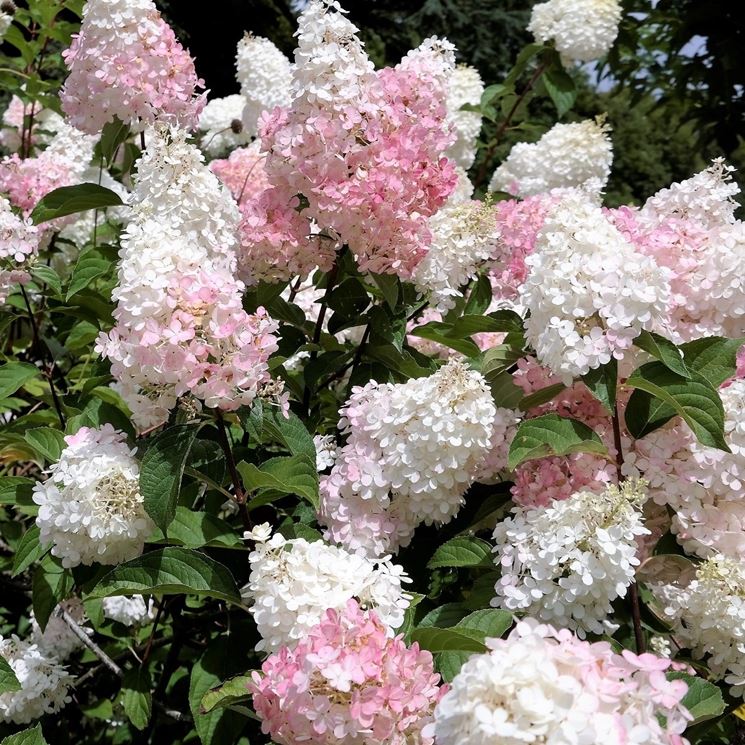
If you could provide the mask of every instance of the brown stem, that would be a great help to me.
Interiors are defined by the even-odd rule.
[[[646,648],[641,619],[641,606],[638,588],[636,581],[633,581],[629,587],[629,591],[636,649],[638,654],[644,653]],[[615,449],[616,451],[616,464],[617,478],[620,486],[623,479],[623,468],[624,460],[621,434],[620,419],[617,402],[614,402],[612,425]]]
[[[525,87],[514,103],[504,120],[500,125],[485,155],[481,166],[475,180],[475,186],[478,188],[484,183],[489,165],[499,143],[502,137],[509,126],[514,116],[528,94],[547,67],[547,63],[543,61],[536,69]]]
[[[246,531],[250,531],[253,526],[246,505],[246,494],[239,474],[237,468],[225,422],[221,411],[217,409],[216,418],[219,441],[225,455],[228,469],[234,489],[234,495],[242,522]]]
[[[144,667],[147,663],[150,657],[152,651],[154,639],[165,605],[165,603],[162,598],[158,605],[157,611],[145,650],[144,651],[142,657],[141,667]]]
[[[53,379],[53,375],[56,365],[50,351],[51,364],[44,363],[44,374],[49,384],[53,401],[62,428],[64,431],[66,424],[61,403],[56,390]],[[36,319],[27,294],[24,287],[21,284],[20,288],[29,316],[30,322],[32,327],[33,345],[38,355],[43,356],[45,345],[42,344]]]

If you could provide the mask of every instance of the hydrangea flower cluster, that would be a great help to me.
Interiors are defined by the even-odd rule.
[[[262,720],[262,730],[280,745],[294,745],[299,742],[316,743],[320,745],[343,745],[353,742],[362,745],[433,745],[432,713],[443,689],[439,687],[440,676],[434,672],[432,655],[414,644],[408,649],[400,636],[391,638],[374,611],[363,611],[351,600],[341,610],[327,610],[322,619],[294,648],[283,647],[268,657],[249,685],[255,710]]]
[[[135,594],[129,597],[125,596],[117,596],[104,598],[102,604],[104,615],[107,618],[127,626],[139,626],[155,619],[156,610],[152,598],[146,601],[142,595]]]
[[[432,233],[432,242],[428,252],[416,268],[413,278],[420,292],[430,292],[430,306],[443,313],[454,307],[456,299],[462,297],[461,288],[476,276],[477,271],[484,263],[494,258],[497,251],[498,230],[493,205],[470,200],[446,205],[430,219],[429,226]]]
[[[262,308],[251,316],[242,309],[243,284],[234,278],[236,233],[239,219],[237,208],[214,175],[204,166],[202,153],[186,142],[183,131],[163,130],[154,136],[140,162],[133,198],[133,216],[123,236],[118,274],[119,284],[112,295],[117,302],[114,330],[100,336],[96,349],[112,361],[112,372],[139,428],[145,428],[164,422],[180,396],[191,395],[211,408],[233,410],[254,400],[270,382],[267,359],[278,348],[273,333],[277,327]]]
[[[21,690],[0,693],[0,720],[20,724],[26,724],[47,714],[55,714],[71,701],[69,691],[74,679],[59,662],[56,657],[42,651],[38,644],[20,639],[15,635],[9,638],[0,638],[0,656],[8,662],[21,686]]]
[[[613,156],[612,144],[609,135],[609,128],[601,118],[574,123],[557,123],[535,143],[518,143],[511,150],[507,158],[494,172],[489,187],[491,191],[504,191],[522,198],[542,194],[555,189],[581,188],[589,194],[600,196],[609,179]]]
[[[4,303],[10,293],[17,284],[26,284],[30,279],[29,268],[33,264],[38,252],[40,238],[38,229],[28,219],[24,219],[14,214],[7,199],[0,197],[0,304]]]
[[[254,137],[259,133],[259,121],[262,114],[271,111],[276,107],[288,107],[291,101],[292,66],[289,60],[270,40],[248,33],[238,42],[236,54],[236,76],[241,88],[243,104],[241,115],[244,131],[247,136]]]
[[[681,736],[692,716],[681,702],[687,691],[687,684],[680,680],[666,680],[665,672],[673,668],[671,661],[651,654],[636,655],[626,650],[616,655],[608,642],[591,643],[577,639],[567,630],[538,624],[533,618],[519,622],[507,639],[487,639],[488,653],[472,655],[464,664],[435,710],[435,734],[438,745],[491,745],[495,743],[589,743],[664,745],[688,745]]]
[[[235,94],[222,98],[211,99],[206,105],[199,118],[199,128],[203,133],[201,140],[201,146],[205,153],[212,156],[217,156],[249,142],[251,138],[243,126],[242,119],[244,104],[243,95]]]
[[[448,84],[446,104],[448,112],[448,121],[454,130],[456,139],[446,152],[447,156],[453,160],[458,167],[467,170],[472,166],[476,156],[477,142],[482,126],[482,118],[479,111],[463,110],[464,105],[480,107],[481,96],[484,91],[484,84],[477,69],[467,65],[457,65],[452,72]]]
[[[139,465],[123,434],[107,424],[97,429],[82,428],[74,435],[65,436],[66,446],[57,463],[51,466],[49,479],[35,484],[33,498],[39,509],[36,522],[41,531],[40,540],[43,546],[52,545],[51,554],[60,558],[65,568],[96,562],[106,565],[117,564],[141,555],[145,541],[155,528],[143,506],[143,498],[139,491]]]
[[[543,509],[514,508],[512,516],[497,524],[494,531],[495,561],[501,568],[501,576],[495,587],[497,595],[491,604],[496,607],[524,611],[540,620],[575,630],[582,637],[588,632],[601,634],[612,628],[606,618],[612,614],[611,601],[624,596],[627,588],[634,580],[634,567],[638,565],[636,538],[649,532],[643,525],[641,507],[646,497],[642,483],[624,482],[620,487],[610,486],[600,495],[585,490]]]
[[[357,387],[341,412],[340,429],[348,438],[330,474],[321,478],[321,520],[327,527],[327,537],[353,550],[380,556],[408,543],[417,524],[447,523],[462,507],[464,493],[473,480],[476,469],[490,447],[496,410],[487,383],[480,374],[467,368],[461,361],[452,360],[429,377],[412,379],[402,384],[379,384],[373,381],[362,387]]]
[[[745,697],[745,569],[742,563],[716,554],[697,568],[695,578],[685,588],[674,584],[657,585],[653,590],[663,606],[663,614],[673,625],[674,637],[680,645],[690,649],[695,659],[706,658],[707,667],[715,677],[728,683],[732,697]]]
[[[39,625],[32,611],[31,617],[32,627],[31,642],[36,645],[42,653],[50,657],[55,657],[58,661],[63,662],[73,654],[84,646],[82,641],[72,630],[60,613],[64,610],[89,636],[93,633],[92,629],[82,626],[87,619],[84,607],[79,598],[74,597],[63,601],[53,611],[43,631]]]
[[[609,362],[612,358],[621,359],[643,329],[652,330],[665,321],[670,297],[668,273],[649,257],[637,251],[610,222],[599,207],[581,193],[565,195],[549,212],[538,235],[534,252],[524,259],[530,271],[521,291],[521,299],[530,314],[525,323],[526,337],[536,351],[538,359],[569,385],[572,379]]]
[[[3,39],[10,27],[13,21],[13,13],[8,11],[6,3],[4,7],[0,7],[0,42]]]
[[[397,67],[375,71],[356,34],[357,28],[345,19],[336,0],[311,0],[299,18],[298,39],[293,76],[293,99],[290,108],[277,108],[263,120],[261,135],[270,181],[280,190],[282,204],[301,194],[309,205],[302,211],[323,229],[332,231],[353,250],[362,271],[389,272],[408,279],[431,242],[427,219],[442,206],[456,184],[454,164],[443,155],[452,142],[447,125],[446,88],[454,63],[452,45],[432,38],[407,55]]]
[[[677,418],[635,442],[624,463],[625,472],[632,475],[640,474],[650,482],[650,494],[657,504],[668,506],[674,510],[671,529],[684,549],[703,558],[716,554],[721,554],[741,561],[745,560],[745,379],[738,378],[719,390],[725,414],[725,438],[731,453],[701,445],[687,425]]]
[[[262,638],[256,648],[260,650],[274,651],[283,646],[290,647],[305,637],[329,609],[342,610],[352,597],[365,609],[374,609],[380,621],[390,632],[402,624],[411,597],[402,590],[402,582],[410,581],[400,566],[394,564],[386,557],[374,561],[320,541],[309,542],[300,538],[287,540],[276,532],[269,540],[257,542],[249,557],[251,572],[249,583],[243,590],[244,597],[253,601],[250,609]]]
[[[6,194],[12,204],[28,214],[44,196],[53,190],[65,186],[70,186],[80,182],[92,159],[97,137],[87,135],[64,121],[60,121],[55,134],[51,139],[46,149],[34,157],[22,159],[15,153],[0,161],[0,191]],[[63,219],[54,222],[58,228],[74,218]]]
[[[617,36],[622,13],[620,0],[547,0],[549,1],[534,5],[528,29],[539,43],[553,42],[565,62],[589,62],[604,56],[611,48]]]
[[[670,311],[673,333],[677,341],[686,341],[708,335],[722,335],[735,338],[745,335],[745,250],[745,224],[733,216],[738,203],[733,198],[741,191],[732,178],[733,168],[716,159],[710,167],[688,179],[661,190],[647,201],[640,210],[623,207],[610,212],[611,219],[640,252],[651,257],[669,272],[671,288]]]
[[[106,123],[118,118],[123,122],[131,124],[162,122],[190,129],[196,129],[206,96],[196,94],[204,82],[197,78],[193,60],[177,40],[173,31],[160,15],[153,0],[89,0],[85,5],[82,26],[63,56],[70,72],[60,94],[62,108],[74,126],[90,134],[99,134]]]

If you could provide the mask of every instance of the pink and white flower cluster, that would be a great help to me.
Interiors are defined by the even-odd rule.
[[[341,412],[340,429],[348,438],[330,474],[321,478],[321,501],[320,519],[327,527],[327,538],[355,551],[379,557],[407,544],[418,524],[447,523],[462,507],[464,493],[473,481],[477,467],[489,448],[496,411],[488,385],[480,373],[470,370],[461,361],[453,360],[428,377],[413,379],[401,384],[379,384],[374,381],[357,388]]]
[[[277,348],[274,333],[277,326],[261,308],[251,316],[242,309],[243,284],[234,278],[236,236],[239,214],[229,195],[203,163],[203,155],[187,142],[183,130],[162,130],[155,132],[140,162],[133,200],[133,216],[123,236],[118,273],[119,285],[114,292],[116,327],[98,339],[97,349],[112,361],[112,372],[139,428],[144,429],[164,422],[180,397],[190,395],[212,408],[231,410],[250,403],[270,385],[268,358]]]
[[[688,745],[682,735],[692,716],[681,702],[687,691],[687,684],[680,680],[667,680],[664,673],[676,667],[670,660],[650,654],[636,655],[627,650],[617,655],[608,642],[591,643],[577,639],[570,631],[540,624],[532,618],[518,623],[507,639],[486,639],[490,652],[470,656],[437,706],[435,714],[435,735],[438,745],[492,745],[498,743],[604,743],[608,745]]]
[[[26,284],[30,279],[29,269],[33,263],[38,253],[40,237],[38,229],[28,219],[24,219],[14,213],[7,199],[0,197],[0,304],[4,303],[8,296],[17,284]]]
[[[444,689],[439,686],[440,677],[433,669],[432,655],[415,644],[407,648],[400,636],[391,638],[374,611],[362,611],[353,599],[343,609],[327,611],[318,625],[314,626],[294,648],[283,647],[268,657],[249,685],[254,707],[262,722],[262,730],[280,745],[295,745],[300,742],[328,745],[346,745],[353,742],[362,745],[434,745],[432,712]]]
[[[161,17],[153,0],[88,0],[84,8],[83,23],[71,46],[62,54],[70,72],[60,94],[62,107],[73,125],[90,134],[98,134],[106,123],[113,121],[115,117],[128,124],[153,123],[157,121],[190,129],[196,129],[206,98],[196,92],[204,83],[197,78],[193,60],[178,42],[172,29]]]

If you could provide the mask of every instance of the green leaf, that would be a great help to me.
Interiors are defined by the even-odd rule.
[[[464,316],[473,315],[480,315],[486,312],[493,298],[493,292],[489,278],[486,274],[479,275],[467,299],[464,310]]]
[[[200,707],[201,713],[207,713],[215,709],[227,706],[248,699],[250,696],[248,689],[248,684],[251,680],[251,676],[248,674],[236,676],[227,680],[217,687],[209,689],[202,698]]]
[[[411,329],[411,335],[430,340],[457,351],[467,357],[472,358],[477,357],[480,353],[478,346],[473,342],[467,339],[457,338],[453,338],[441,332],[438,328],[439,324],[425,324]]]
[[[251,463],[241,462],[237,466],[242,478],[244,486],[247,490],[268,489],[284,494],[295,494],[304,498],[317,510],[320,500],[318,488],[318,476],[314,461],[304,455],[273,458],[265,462],[259,467]],[[254,501],[249,504],[249,510]]]
[[[112,263],[109,259],[102,257],[97,251],[91,250],[80,256],[73,271],[66,297],[67,302],[77,293],[89,286],[92,281],[108,272]]]
[[[508,372],[504,371],[497,374],[489,373],[484,375],[490,387],[492,397],[496,406],[513,409],[517,408],[523,397],[523,390],[515,384],[512,375]]]
[[[152,440],[141,462],[139,483],[145,509],[158,527],[165,533],[175,514],[181,482],[187,458],[199,430],[199,426],[187,425],[178,425],[162,431]]]
[[[54,463],[58,461],[65,445],[64,434],[58,430],[50,428],[36,428],[27,431],[25,434],[25,439],[33,449],[50,463]]]
[[[493,566],[492,551],[490,544],[478,538],[455,537],[439,547],[427,565],[431,569],[444,567]]]
[[[72,588],[73,580],[70,572],[66,571],[56,559],[47,554],[35,570],[32,581],[32,605],[35,617],[40,627],[43,631],[56,605],[67,597]]]
[[[595,398],[599,400],[608,411],[613,415],[615,408],[618,374],[618,367],[616,359],[612,359],[610,362],[590,371],[582,377],[582,381]]]
[[[728,379],[735,376],[737,361],[737,353],[745,342],[745,339],[729,339],[722,337],[708,337],[695,340],[681,345],[680,349],[688,369],[697,372],[709,381],[713,387],[717,388]]]
[[[290,411],[287,418],[275,407],[271,407],[263,411],[263,425],[267,433],[277,441],[284,445],[291,454],[297,456],[305,456],[315,462],[316,452],[313,437],[308,431],[301,419]]]
[[[101,598],[120,595],[147,594],[157,595],[188,594],[219,599],[234,603],[240,603],[240,596],[231,573],[225,566],[199,552],[177,547],[170,547],[148,553],[116,567],[101,579],[90,594],[90,598]]]
[[[640,334],[634,341],[634,345],[647,352],[675,373],[685,378],[689,378],[690,376],[682,354],[676,345],[658,334],[643,330]]]
[[[243,543],[231,525],[225,521],[207,513],[201,512],[194,512],[185,507],[177,506],[173,520],[169,525],[165,536],[159,531],[149,538],[149,542],[162,542],[175,543],[184,547],[194,549],[204,547],[243,548]]]
[[[724,437],[724,413],[722,404],[718,394],[709,381],[698,372],[690,372],[690,380],[678,375],[660,362],[650,362],[634,371],[627,381],[628,386],[643,390],[667,404],[684,419],[702,444],[730,452]]]
[[[234,634],[232,638],[216,638],[204,654],[192,667],[189,684],[189,706],[194,719],[194,726],[203,745],[220,745],[237,742],[239,733],[245,728],[246,718],[226,708],[217,707],[208,713],[201,712],[202,700],[209,690],[228,678],[243,671],[248,667],[240,635]]]
[[[150,676],[147,670],[140,667],[136,667],[127,671],[123,677],[120,698],[124,712],[134,727],[142,732],[147,726],[152,713],[152,701]]]
[[[0,366],[0,400],[9,397],[19,390],[22,386],[33,378],[39,375],[40,370],[33,365],[27,363],[17,362],[10,362]]]
[[[0,745],[48,745],[43,735],[42,729],[40,724],[36,724],[35,726],[5,737],[0,743]]]
[[[574,104],[576,97],[576,87],[573,79],[561,66],[560,62],[543,73],[542,79],[546,89],[557,110],[558,117],[560,117],[570,110]]]
[[[118,148],[126,141],[130,134],[130,130],[129,125],[124,123],[116,117],[112,121],[107,123],[103,128],[99,144],[99,149],[102,156],[108,165],[112,164]]]
[[[470,652],[484,652],[488,650],[483,642],[468,635],[468,631],[458,630],[451,628],[440,628],[432,626],[415,628],[411,634],[411,640],[418,643],[420,647],[434,653],[451,651]]]
[[[37,262],[30,270],[31,275],[37,280],[47,285],[57,294],[61,294],[62,288],[62,283],[61,279],[55,270],[51,267]]]
[[[545,387],[533,393],[523,397],[518,404],[519,409],[524,412],[548,402],[554,398],[567,387],[561,383],[557,383]]]
[[[498,375],[514,365],[524,354],[522,344],[517,344],[509,341],[509,337],[501,344],[487,349],[483,354],[480,368],[482,373],[485,377]]]
[[[548,414],[543,416],[522,421],[510,446],[508,458],[508,468],[512,470],[522,463],[539,458],[557,455],[566,455],[579,452],[595,453],[601,455],[607,454],[607,450],[597,434],[585,424],[573,419],[562,417],[556,414]]]
[[[398,301],[400,288],[400,284],[397,276],[390,274],[371,274],[372,278],[380,290],[386,303],[392,311],[394,311]]]
[[[89,183],[77,184],[79,185],[61,187],[50,192],[40,200],[30,215],[32,222],[38,224],[69,215],[93,209],[124,205],[121,198],[113,191],[97,184]]]
[[[470,336],[476,333],[523,333],[523,322],[519,315],[509,310],[501,310],[488,315],[464,315],[456,320],[446,335],[461,338]]]
[[[0,694],[22,690],[22,687],[16,675],[8,662],[4,658],[0,658]]]
[[[689,726],[717,717],[725,712],[725,705],[720,688],[698,676],[680,672],[671,672],[667,674],[668,680],[684,680],[688,685],[688,691],[681,703],[687,708],[694,718]]]
[[[27,569],[32,564],[41,559],[49,549],[42,546],[40,542],[40,530],[36,525],[32,525],[24,534],[17,546],[14,558],[11,576],[16,576]]]
[[[640,389],[632,390],[632,392],[624,412],[624,418],[628,431],[635,439],[639,439],[662,426],[676,415],[676,411],[663,401]]]
[[[514,624],[514,617],[512,613],[506,610],[488,609],[481,609],[473,612],[459,621],[454,628],[459,629],[465,629],[483,634],[483,638],[499,638]]]

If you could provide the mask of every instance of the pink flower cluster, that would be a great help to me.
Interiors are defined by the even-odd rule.
[[[355,600],[350,600],[342,611],[328,610],[320,623],[294,648],[282,647],[263,663],[261,673],[255,672],[249,686],[255,710],[262,720],[262,730],[280,745],[295,745],[300,742],[334,745],[346,745],[353,742],[362,745],[432,745],[434,741],[432,718],[433,709],[445,689],[439,687],[440,676],[434,672],[432,655],[414,644],[408,649],[400,636],[391,639],[374,611],[363,612]]]
[[[36,256],[38,251],[40,238],[38,229],[28,220],[23,219],[13,213],[9,202],[0,196],[0,304],[4,303],[16,283],[25,284],[30,278],[28,267]]]
[[[285,281],[295,276],[306,276],[318,266],[324,272],[331,268],[335,256],[336,242],[315,234],[310,221],[299,213],[299,199],[294,195],[288,196],[281,189],[271,186],[266,171],[266,155],[260,151],[260,142],[256,142],[247,147],[236,149],[227,159],[211,161],[210,168],[228,188],[238,204],[241,215],[239,230],[240,245],[237,253],[239,275],[248,285],[262,281]]]
[[[268,179],[281,191],[280,203],[301,194],[308,203],[302,214],[316,221],[321,229],[333,232],[352,249],[363,271],[394,273],[408,279],[432,240],[426,219],[439,209],[456,186],[455,165],[442,155],[453,139],[446,126],[446,83],[453,66],[452,45],[431,38],[395,67],[375,72],[356,34],[357,29],[343,17],[338,3],[312,0],[300,18],[294,77],[295,97],[289,109],[277,108],[261,121],[262,146],[267,155]]]
[[[127,123],[159,121],[192,129],[196,128],[206,101],[204,95],[196,95],[196,89],[204,85],[197,77],[193,60],[178,42],[172,29],[161,17],[152,0],[87,0],[80,33],[74,36],[71,47],[62,54],[71,72],[60,94],[62,108],[76,127],[91,134],[99,133],[104,125],[116,117]]]
[[[35,157],[22,159],[15,153],[3,159],[0,163],[0,192],[6,194],[12,204],[28,214],[45,195],[58,188],[73,185],[73,173],[68,161],[55,152],[45,151]]]

